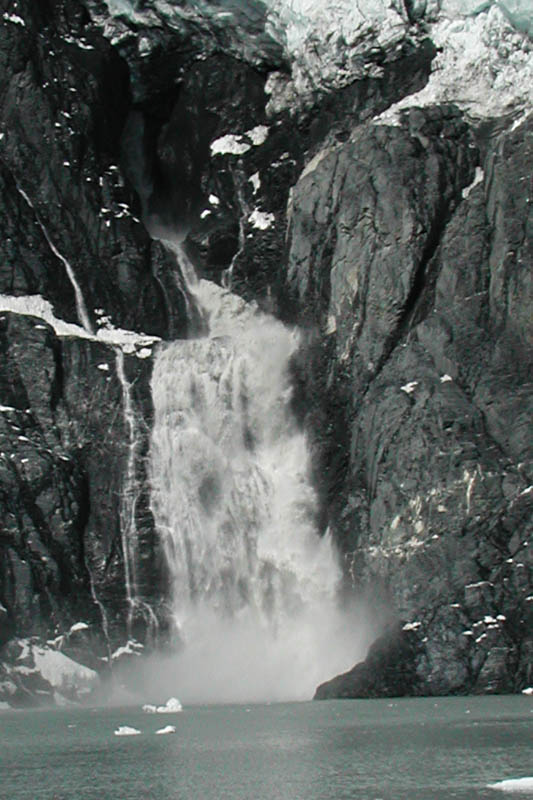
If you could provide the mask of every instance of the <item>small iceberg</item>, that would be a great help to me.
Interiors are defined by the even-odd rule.
[[[522,690],[522,694],[526,695],[527,696],[532,696],[533,694],[533,687],[528,687]]]
[[[165,705],[161,706],[157,706],[150,704],[146,704],[142,706],[142,710],[146,713],[156,713],[160,714],[169,713],[177,713],[183,710],[181,703],[177,698],[173,697],[167,701]]]
[[[172,697],[167,700],[167,703],[163,706],[157,706],[157,713],[177,713],[183,711],[182,706],[180,700],[174,697]]]
[[[132,727],[126,726],[119,726],[114,732],[114,736],[125,736],[140,735],[141,731]]]
[[[504,780],[493,784],[489,784],[488,788],[510,793],[533,793],[533,777],[525,777],[521,778]]]
[[[176,729],[175,726],[169,725],[156,731],[156,735],[163,735],[176,733]]]

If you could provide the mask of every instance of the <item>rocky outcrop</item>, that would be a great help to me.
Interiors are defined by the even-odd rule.
[[[154,216],[156,222],[175,231],[182,230],[188,252],[206,276],[220,282],[225,272],[233,290],[249,300],[256,300],[268,310],[278,309],[282,315],[288,311],[279,290],[283,280],[289,193],[304,165],[326,140],[335,143],[345,139],[355,124],[380,112],[405,93],[424,86],[435,50],[427,39],[417,44],[403,47],[380,76],[363,78],[325,97],[318,95],[313,104],[295,120],[284,112],[272,117],[267,114],[266,74],[225,55],[216,54],[191,66],[184,76],[167,122],[158,126],[149,107],[140,107],[131,142],[141,140],[141,152],[152,154],[138,188],[148,184],[147,211]]]
[[[145,471],[148,434],[146,424],[152,413],[149,385],[152,364],[146,358],[123,354],[120,348],[81,337],[57,337],[51,327],[34,317],[0,313],[2,360],[0,369],[3,403],[0,408],[1,442],[0,462],[2,519],[0,585],[3,613],[0,619],[0,645],[14,638],[33,637],[37,647],[45,643],[93,669],[104,669],[111,653],[128,633],[145,643],[163,632],[156,627],[158,615],[163,627],[166,619],[158,610],[164,585],[164,567],[161,561],[150,509]],[[25,686],[22,672],[17,681]],[[13,648],[7,644],[6,657]]]
[[[321,688],[318,696],[364,696],[389,692],[388,670],[397,648],[410,654],[409,680],[395,684],[395,693],[441,693],[475,691],[513,691],[527,684],[531,676],[532,569],[530,536],[532,515],[530,419],[531,331],[527,309],[531,302],[531,262],[527,166],[531,158],[531,120],[483,145],[479,154],[471,135],[450,109],[414,110],[401,128],[357,131],[352,142],[325,156],[301,178],[294,194],[288,284],[295,300],[335,344],[335,357],[326,364],[329,386],[342,385],[344,424],[335,426],[336,447],[345,453],[342,473],[333,464],[328,476],[327,452],[317,436],[316,445],[326,468],[326,496],[342,493],[331,509],[354,583],[389,603],[416,647],[404,646],[401,635],[386,636],[364,666]],[[417,168],[409,162],[417,152]]]
[[[95,309],[100,308],[117,325],[160,335],[180,335],[186,330],[184,298],[174,275],[173,263],[158,243],[153,243],[140,223],[140,203],[119,168],[121,137],[131,101],[127,68],[102,36],[87,30],[88,17],[80,3],[55,0],[39,5],[21,0],[14,15],[6,4],[1,26],[0,93],[0,186],[8,199],[2,210],[0,291],[14,294],[44,294],[52,303],[59,317],[78,322],[85,313],[89,325],[96,325]],[[74,283],[86,308],[80,311]]]
[[[145,471],[152,409],[149,389],[151,340],[138,334],[143,331],[165,337],[184,336],[187,326],[186,307],[193,308],[173,256],[149,236],[140,218],[142,205],[121,164],[121,141],[132,103],[128,67],[91,23],[86,10],[75,0],[53,0],[38,5],[23,1],[1,4],[0,33],[0,194],[0,276],[1,310],[0,419],[2,442],[0,461],[0,638],[2,669],[16,669],[3,688],[12,702],[28,703],[60,691],[31,660],[36,647],[54,652],[45,663],[71,658],[92,670],[109,670],[109,659],[129,637],[148,644],[164,636],[166,614],[158,609],[165,594],[165,578],[151,516]],[[75,694],[75,678],[68,683],[67,699]],[[138,653],[139,644],[121,648]],[[83,623],[89,632],[70,628]]]
[[[318,690],[319,697],[517,690],[532,680],[531,440],[531,227],[529,173],[532,130],[529,96],[532,45],[519,32],[525,21],[505,3],[464,6],[451,2],[339,3],[303,15],[281,2],[218,3],[127,2],[111,6],[98,0],[0,1],[0,309],[0,507],[0,693],[14,703],[78,698],[109,665],[167,637],[166,576],[154,530],[145,470],[152,411],[149,385],[154,337],[174,339],[202,326],[174,257],[153,236],[171,236],[207,277],[230,284],[234,291],[304,329],[304,345],[293,361],[294,408],[310,437],[322,528],[330,528],[343,554],[347,582],[372,599],[388,626],[365,663]]]
[[[407,694],[416,696],[424,693],[416,670],[417,657],[421,647],[415,634],[403,631],[395,627],[388,631],[386,635],[378,639],[371,647],[365,661],[355,665],[353,669],[317,687],[314,700],[356,697],[363,698],[396,697]]]

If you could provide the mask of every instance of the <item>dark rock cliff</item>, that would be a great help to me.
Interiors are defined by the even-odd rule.
[[[165,579],[147,496],[145,469],[151,403],[149,387],[150,361],[122,354],[119,348],[81,337],[57,337],[51,327],[38,318],[2,312],[0,319],[2,405],[0,409],[1,442],[0,459],[1,552],[0,593],[3,613],[0,619],[0,646],[14,637],[46,642],[63,636],[80,621],[87,627],[83,637],[78,633],[77,658],[93,669],[106,670],[110,654],[127,634],[144,642],[165,632],[152,627],[157,614],[164,627],[165,615],[158,611]],[[31,693],[24,673],[8,673],[4,688],[10,702],[25,703]],[[125,573],[135,557],[135,604],[128,597]],[[137,419],[132,432],[125,408],[130,401]],[[62,641],[62,652],[69,654],[73,645]],[[124,546],[124,536],[130,536],[129,549]]]
[[[28,303],[25,314],[5,300],[0,311],[0,662],[0,696],[20,704],[53,697],[58,688],[37,669],[44,652],[60,653],[89,668],[76,679],[84,687],[120,657],[166,641],[165,570],[150,510],[146,460],[152,414],[149,382],[154,339],[120,337],[116,327],[169,340],[184,336],[198,321],[175,261],[148,232],[179,237],[202,273],[304,329],[304,342],[293,363],[295,411],[309,435],[322,527],[331,529],[344,558],[347,589],[366,595],[381,610],[386,629],[363,664],[318,689],[318,697],[519,690],[532,682],[532,457],[530,428],[532,397],[531,117],[513,125],[512,117],[475,121],[450,103],[406,109],[394,126],[375,117],[426,84],[437,52],[417,4],[405,3],[405,29],[388,47],[367,42],[352,60],[360,70],[334,90],[321,87],[288,108],[273,101],[269,78],[289,84],[291,65],[287,48],[268,24],[264,3],[229,3],[223,19],[216,3],[129,3],[114,17],[100,0],[0,0],[0,295]],[[48,301],[59,324],[32,316],[40,297]],[[87,330],[65,329],[63,322],[77,323]]]
[[[335,186],[345,180],[340,210],[323,221],[329,234],[315,236],[307,215],[322,207],[324,178],[312,174],[301,182],[302,206],[296,194],[291,264],[298,290],[316,292],[314,306],[320,308],[321,282],[329,283],[324,311],[336,343],[338,357],[327,365],[332,377],[340,369],[347,400],[348,435],[337,444],[347,451],[345,474],[332,476],[344,501],[337,505],[337,528],[355,584],[378,596],[388,596],[395,614],[402,619],[410,664],[409,679],[395,689],[401,693],[446,693],[458,691],[514,691],[531,681],[532,579],[531,538],[533,503],[531,484],[531,252],[528,166],[531,162],[532,120],[493,140],[482,155],[468,138],[455,144],[448,133],[443,149],[438,129],[417,126],[415,132],[407,121],[403,131],[376,129],[362,140],[366,153],[342,168],[342,152],[321,162],[332,187],[330,209],[335,203]],[[388,659],[387,640],[397,649],[402,634],[390,634],[369,657],[369,676],[360,668],[318,689],[318,696],[362,696],[389,693],[377,675]],[[425,176],[423,193],[416,190],[417,179],[398,178],[396,195],[380,191],[383,157],[399,139],[403,145],[388,162],[389,173],[409,168],[409,150],[419,147],[417,176]],[[357,180],[358,202],[348,201],[350,222],[343,230],[343,206],[355,163],[366,164],[366,180]],[[336,240],[325,258],[319,249],[330,235]],[[465,189],[478,158],[478,183]],[[366,154],[377,139],[373,161]]]
[[[4,0],[0,8],[6,16],[0,28],[0,112],[2,125],[0,181],[7,200],[2,210],[1,290],[13,294],[44,294],[52,303],[58,316],[77,322],[76,299],[65,271],[63,259],[70,263],[85,300],[90,323],[95,324],[95,308],[101,308],[114,324],[159,335],[179,335],[185,331],[183,298],[172,277],[173,266],[159,244],[151,241],[139,221],[140,203],[119,169],[120,140],[131,102],[127,68],[102,36],[85,31],[89,15],[78,2],[18,2],[14,22],[8,17],[12,4]]]
[[[151,414],[149,340],[139,337],[123,341],[113,325],[167,337],[184,335],[187,326],[185,289],[172,257],[148,235],[140,219],[140,201],[120,166],[120,142],[131,102],[127,67],[101,35],[86,31],[88,13],[77,2],[3,3],[0,30],[0,192],[0,292],[5,299],[18,298],[18,308],[40,309],[39,295],[50,303],[56,318],[105,332],[101,342],[80,328],[58,336],[45,320],[1,312],[0,415],[2,442],[0,461],[0,646],[5,645],[6,661],[21,668],[0,673],[0,693],[16,704],[53,697],[53,685],[36,677],[35,663],[12,642],[26,639],[55,648],[60,637],[61,651],[99,671],[108,669],[110,654],[130,636],[145,642],[164,635],[165,613],[157,608],[164,596],[165,578],[151,516],[145,472]],[[127,536],[134,540],[128,546],[135,559],[134,604],[127,595]],[[66,636],[73,624],[89,626]]]

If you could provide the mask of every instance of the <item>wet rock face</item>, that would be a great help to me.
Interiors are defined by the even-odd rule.
[[[0,1],[0,294],[45,297],[60,319],[80,323],[80,296],[91,328],[103,322],[171,339],[183,336],[196,314],[176,265],[162,245],[150,237],[142,220],[178,234],[201,272],[303,328],[305,343],[293,362],[294,408],[309,433],[315,482],[321,499],[320,525],[331,528],[344,555],[347,581],[374,599],[391,625],[363,664],[319,690],[320,697],[516,690],[531,682],[532,579],[531,320],[531,119],[510,128],[508,119],[473,127],[453,105],[406,110],[394,127],[374,120],[385,108],[426,85],[436,50],[423,28],[453,3],[360,4],[374,13],[379,4],[394,23],[347,40],[329,37],[293,52],[271,26],[264,3],[225,3],[224,12],[209,3],[127,2],[128,13],[112,14],[101,0]],[[166,577],[150,509],[146,467],[151,416],[149,352],[135,354],[94,338],[59,336],[42,320],[0,311],[0,663],[0,693],[22,703],[56,693],[49,649],[99,672],[118,659],[134,658],[152,637],[164,641]],[[82,670],[80,687],[94,680]]]
[[[258,68],[219,51],[186,65],[177,85],[159,100],[138,103],[128,122],[125,138],[128,166],[154,225],[180,232],[190,255],[206,275],[220,283],[224,272],[231,269],[231,287],[246,299],[259,301],[266,308],[290,316],[292,312],[284,296],[284,281],[287,217],[290,189],[295,184],[304,165],[326,141],[333,143],[346,140],[355,123],[374,116],[400,97],[425,85],[435,50],[427,39],[402,46],[375,78],[367,76],[328,95],[318,94],[301,113],[293,118],[287,110],[272,114],[268,112],[268,64]],[[140,156],[144,168],[137,168]]]
[[[0,409],[1,443],[0,465],[2,510],[0,585],[1,608],[0,637],[2,645],[12,636],[39,636],[45,640],[61,634],[80,621],[90,625],[94,634],[91,648],[103,657],[114,643],[122,641],[130,610],[127,602],[123,537],[126,523],[124,503],[130,493],[135,492],[134,529],[127,533],[136,539],[137,572],[136,593],[145,603],[157,605],[163,580],[147,493],[145,467],[148,431],[141,420],[151,418],[150,363],[134,356],[122,356],[124,375],[132,390],[131,402],[139,418],[134,482],[128,476],[131,436],[124,410],[124,389],[117,362],[119,354],[110,346],[79,338],[57,338],[50,327],[37,318],[0,313],[2,360],[0,375],[4,402]],[[146,621],[141,613],[133,617],[133,634],[146,639]]]
[[[317,687],[314,699],[321,700],[325,699],[359,697],[367,698],[390,697],[398,697],[406,694],[419,695],[420,685],[415,668],[416,658],[420,648],[415,635],[402,632],[399,628],[394,628],[372,645],[365,661],[354,666],[352,670],[335,678]]]
[[[119,6],[98,0],[81,0],[88,11],[95,28],[102,32],[129,65],[132,91],[136,105],[165,93],[180,81],[187,70],[196,60],[222,53],[263,71],[272,68],[288,70],[289,66],[281,44],[268,29],[267,6],[260,0],[228,0],[221,9],[220,3],[179,0],[171,3],[149,0],[140,4],[128,0]]]
[[[22,294],[44,293],[54,306],[58,316],[78,322],[72,288],[62,258],[69,263],[85,299],[89,318],[94,323],[94,308],[103,308],[114,324],[161,335],[185,332],[184,301],[176,283],[170,258],[148,236],[139,221],[140,207],[137,197],[125,180],[119,165],[120,140],[130,104],[128,69],[103,37],[88,29],[89,16],[77,2],[52,2],[39,5],[21,0],[14,15],[7,12],[0,27],[1,49],[0,67],[2,132],[0,143],[0,183],[9,200],[2,210],[2,230],[0,291]]]
[[[417,123],[416,129],[375,130],[338,153],[327,154],[314,171],[303,177],[294,195],[289,284],[293,294],[335,341],[336,357],[323,365],[330,386],[341,386],[347,436],[336,441],[345,454],[345,471],[330,470],[329,496],[341,492],[345,500],[330,507],[353,581],[378,598],[386,596],[417,642],[409,657],[411,678],[393,690],[400,694],[516,690],[530,681],[532,568],[530,534],[532,522],[531,453],[526,418],[530,416],[530,324],[526,309],[531,301],[531,256],[528,236],[527,165],[531,157],[531,120],[492,142],[480,167],[472,140],[429,133]],[[366,665],[320,689],[320,696],[377,696],[388,691],[388,666],[402,637],[391,633],[370,655]],[[416,171],[408,165],[422,135],[425,144]],[[367,173],[355,182],[360,192],[350,194],[350,180],[362,163]],[[387,164],[396,191],[383,184],[382,164]]]

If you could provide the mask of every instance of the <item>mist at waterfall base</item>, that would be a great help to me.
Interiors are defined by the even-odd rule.
[[[155,414],[150,453],[151,505],[170,574],[170,614],[175,626],[175,644],[171,651],[141,660],[127,684],[152,702],[175,694],[185,703],[259,702],[312,699],[316,685],[362,660],[373,635],[355,603],[340,603],[341,567],[330,535],[320,536],[316,529],[317,499],[309,478],[309,457],[306,439],[292,415],[289,361],[298,346],[298,333],[215,283],[195,278],[194,268],[178,245],[167,243],[177,257],[191,294],[208,323],[209,333],[204,337],[160,345],[154,364],[152,391]]]
[[[200,605],[186,629],[184,646],[173,654],[160,654],[149,657],[136,665],[128,677],[128,694],[120,695],[120,704],[164,703],[168,697],[178,696],[184,706],[207,704],[245,704],[311,700],[318,684],[338,672],[349,668],[365,654],[368,645],[363,618],[355,607],[350,611],[337,609],[332,616],[331,607],[320,609],[314,607],[286,622],[281,629],[274,631],[260,624],[251,612],[240,618],[222,619],[215,610]]]

